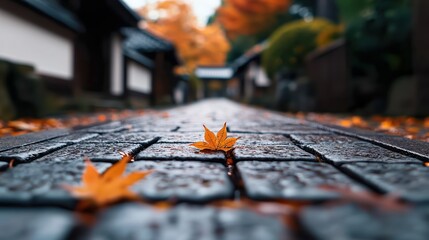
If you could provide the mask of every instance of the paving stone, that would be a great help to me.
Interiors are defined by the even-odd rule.
[[[365,189],[364,187],[349,178],[334,167],[328,164],[319,162],[294,161],[284,162],[246,161],[237,163],[238,169],[243,179],[247,195],[251,198],[256,199],[287,199],[310,200],[325,200],[340,197],[337,193],[321,189],[322,186],[336,186],[345,187],[354,191],[360,191]]]
[[[230,132],[235,133],[252,133],[257,134],[261,133],[260,128],[264,126],[262,126],[258,123],[242,123],[244,124],[230,125],[229,128]],[[266,127],[265,125],[264,127]]]
[[[385,134],[378,132],[364,129],[356,128],[348,128],[336,125],[327,124],[313,123],[315,122],[309,124],[311,125],[318,128],[323,129],[328,131],[346,135],[355,137],[360,136],[370,136],[381,135],[385,135]]]
[[[429,143],[417,140],[413,140],[399,136],[388,135],[378,132],[371,131],[362,129],[352,128],[347,128],[336,126],[329,125],[325,126],[321,125],[323,128],[328,129],[347,135],[356,137],[364,140],[373,142],[387,147],[393,149],[406,153],[407,155],[411,155],[423,158],[429,160]]]
[[[0,161],[8,161],[14,159],[17,163],[24,162],[29,162],[37,158],[47,154],[64,147],[68,144],[58,142],[54,140],[50,140],[48,141],[42,142],[11,149],[6,151],[0,152]]]
[[[11,169],[9,169],[0,175],[0,203],[18,204],[52,204],[70,207],[75,204],[75,200],[63,187],[64,184],[71,185],[80,185],[82,173],[85,167],[84,161],[67,162],[34,162],[26,164],[21,164]],[[108,163],[93,163],[100,173],[111,165]]]
[[[421,202],[419,201],[429,202],[429,190],[428,186],[429,180],[429,168],[424,166],[421,164],[412,164],[372,163],[354,163],[352,164],[346,164],[341,167],[352,172],[368,182],[382,190],[383,192],[396,194],[407,200],[412,201]]]
[[[32,133],[30,133],[18,136],[1,137],[0,140],[0,151],[3,151],[14,148],[47,140],[68,134],[69,130],[70,129],[58,129],[54,130],[51,130]]]
[[[172,132],[177,130],[178,129],[178,125],[149,125],[146,124],[142,125],[131,125],[133,126],[126,131],[133,132]]]
[[[8,168],[8,164],[9,166],[8,162],[0,162],[0,171],[5,169]]]
[[[260,133],[266,133],[281,134],[285,134],[289,135],[295,133],[315,134],[326,133],[328,132],[321,130],[317,128],[306,125],[279,125],[277,126],[276,125],[272,126],[260,127],[259,130]]]
[[[112,240],[135,239],[167,240],[174,239],[199,240],[221,239],[226,240],[249,240],[272,239],[290,239],[290,233],[281,222],[278,218],[255,213],[244,209],[230,209],[205,206],[180,205],[165,211],[158,211],[145,205],[131,204],[124,204],[110,209],[100,216],[95,227],[90,234],[89,239],[108,239]]]
[[[407,163],[422,163],[418,159],[406,156],[378,146],[367,142],[357,140],[357,141],[349,143],[342,141],[338,143],[336,142],[321,142],[317,144],[309,144],[304,147],[309,151],[315,152],[323,156],[324,160],[338,164],[350,162],[377,162],[394,163],[398,162]]]
[[[76,225],[76,221],[72,213],[63,210],[52,208],[41,208],[37,209],[19,208],[0,208],[0,240],[40,240],[44,239],[48,240],[63,240],[68,238],[73,229]]]
[[[204,137],[204,133],[202,132],[182,132],[178,133],[174,132],[176,133],[157,133],[160,138],[157,143],[190,143],[188,144],[198,141],[203,141]]]
[[[244,128],[255,127],[267,127],[282,126],[286,126],[290,127],[294,126],[296,127],[305,126],[304,122],[296,119],[293,119],[282,117],[274,119],[269,117],[263,116],[262,117],[260,113],[259,112],[256,120],[254,115],[253,118],[254,119],[250,119],[240,115],[235,119],[233,121],[229,121],[228,124],[231,128],[231,130],[236,130]],[[246,119],[246,121],[241,120]]]
[[[278,160],[282,161],[293,160],[303,160],[314,161],[316,160],[315,156],[311,155],[312,154],[306,152],[298,147],[294,145],[260,145],[256,146],[239,146],[235,147],[233,153],[237,161],[250,160]]]
[[[417,140],[413,140],[399,136],[377,135],[371,135],[367,136],[359,136],[360,138],[380,144],[389,148],[397,150],[409,155],[413,155],[421,158],[425,160],[429,161],[429,143]]]
[[[118,132],[130,128],[130,126],[125,125],[118,121],[114,121],[116,122],[112,122],[104,124],[98,125],[91,127],[85,128],[78,131],[81,131],[85,132],[104,133],[109,133]]]
[[[137,160],[190,160],[213,161],[220,161],[222,162],[226,160],[224,153],[219,151],[215,152],[204,152],[192,147],[188,144],[158,144],[158,143],[150,146],[139,153],[135,158]]]
[[[133,118],[122,120],[123,125],[124,124],[129,124],[133,126],[160,126],[177,125],[175,126],[182,124],[183,122],[187,117],[172,117],[164,118],[158,114],[153,114],[151,115],[147,115],[143,117],[143,116],[139,118]]]
[[[153,134],[144,133],[140,132],[118,132],[120,133],[115,133],[105,134],[98,137],[87,140],[83,143],[132,143],[144,145],[146,146],[151,144],[155,142],[159,137]]]
[[[354,205],[341,205],[337,206],[308,207],[301,212],[300,217],[302,223],[307,231],[317,240],[330,240],[334,239],[349,240],[378,240],[382,239],[397,240],[426,240],[429,235],[429,211],[420,209],[413,209],[403,212],[370,211],[367,209]]]
[[[333,134],[321,134],[317,135],[309,134],[292,134],[290,137],[295,141],[302,145],[309,145],[323,143],[327,143],[335,145],[341,145],[345,143],[353,143],[358,141],[360,141],[355,138]]]
[[[40,158],[35,161],[48,161],[52,162],[73,161],[80,161],[84,159],[84,158],[88,158],[92,161],[103,161],[114,162],[120,160],[122,157],[121,152],[133,155],[142,149],[142,145],[138,144],[124,143],[84,143],[80,144],[77,144],[66,147],[41,158]]]
[[[272,125],[252,126],[248,126],[238,125],[236,126],[230,126],[229,128],[230,132],[235,133],[250,133],[273,134],[280,134],[287,135],[300,133],[301,134],[325,134],[329,133],[329,132],[313,127],[305,125]]]
[[[288,138],[283,135],[267,134],[247,134],[243,133],[239,134],[235,133],[237,134],[230,134],[232,138],[233,137],[240,137],[236,144],[237,146],[242,145],[248,146],[263,145],[295,145]]]
[[[227,168],[223,165],[219,163],[212,163],[192,161],[135,161],[127,166],[128,171],[155,170],[154,172],[133,187],[133,190],[141,195],[146,199],[155,200],[161,200],[170,199],[188,201],[205,201],[214,199],[231,198],[234,191],[234,187],[227,174]]]
[[[90,139],[97,137],[100,134],[92,133],[73,133],[62,137],[56,138],[55,141],[64,143],[68,143],[72,144],[77,143]]]
[[[203,124],[212,131],[216,134],[223,126],[224,122],[219,122],[215,123],[211,122],[200,122],[197,124],[185,125],[181,125],[177,132],[197,132],[204,133],[204,131]],[[227,128],[229,128],[228,125]]]
[[[122,123],[125,124],[132,124],[130,125],[137,124],[150,124],[154,120],[158,119],[158,118],[152,115],[145,114],[145,115],[134,117],[129,118],[121,120]]]

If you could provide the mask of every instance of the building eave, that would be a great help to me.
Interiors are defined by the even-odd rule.
[[[22,0],[17,2],[52,20],[69,29],[75,32],[84,32],[85,28],[83,25],[73,13],[67,9],[58,4],[49,4],[42,0]]]

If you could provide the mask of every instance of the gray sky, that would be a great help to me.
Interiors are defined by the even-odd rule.
[[[200,25],[205,25],[209,16],[213,14],[214,10],[220,5],[221,1],[222,0],[183,0],[186,2],[190,3],[193,8],[194,12],[194,13],[198,19]],[[142,6],[147,3],[155,2],[158,0],[124,0],[132,9],[137,8]]]

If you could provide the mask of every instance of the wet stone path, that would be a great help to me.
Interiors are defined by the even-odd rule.
[[[190,240],[209,239],[254,240],[287,239],[318,239],[323,240],[374,239],[427,240],[429,235],[429,168],[424,164],[429,161],[429,144],[374,132],[329,126],[286,117],[277,113],[245,106],[226,100],[209,100],[171,109],[161,114],[152,113],[135,118],[78,129],[54,130],[13,137],[0,138],[0,240],[21,239],[118,239]],[[112,206],[97,214],[93,223],[88,224],[75,214],[77,202],[62,186],[80,184],[84,157],[90,158],[100,173],[121,158],[120,151],[134,156],[135,161],[128,164],[127,171],[156,170],[131,188],[147,202],[143,203],[123,203]],[[221,152],[202,153],[188,145],[193,142],[203,140],[203,124],[214,131],[219,130],[226,121],[228,125],[228,136],[240,137],[230,157]],[[387,204],[392,195],[399,199],[398,204],[407,208],[399,210]],[[358,200],[368,195],[377,196],[378,202]],[[153,206],[163,203],[169,206],[161,210]]]

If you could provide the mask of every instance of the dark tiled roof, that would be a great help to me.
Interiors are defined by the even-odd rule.
[[[118,4],[120,4],[125,11],[126,12],[133,18],[138,22],[138,21],[142,20],[142,18],[137,12],[130,8],[128,4],[127,4],[122,0],[118,0]]]
[[[155,65],[153,61],[142,54],[134,50],[128,48],[124,48],[124,55],[129,58],[149,68],[153,68]]]
[[[83,26],[75,15],[70,11],[59,3],[58,0],[21,0],[22,3],[36,10],[62,24],[71,29],[79,32],[84,30]]]
[[[135,28],[125,28],[121,31],[127,38],[124,43],[124,49],[131,49],[140,52],[148,53],[155,52],[163,52],[174,51],[174,47],[173,44],[144,30],[139,29]]]
[[[238,58],[233,62],[229,65],[236,71],[237,71],[248,64],[255,59],[261,56],[261,54],[267,47],[267,42],[263,42],[259,44],[258,44],[253,47],[248,51],[244,54]]]
[[[123,25],[120,25],[124,27],[128,26],[137,27],[139,21],[143,19],[132,9],[122,0],[104,0],[100,2],[100,0],[95,1],[93,0],[89,0],[94,2],[98,6],[102,2],[106,3],[109,9],[111,9],[121,20]],[[83,1],[89,1],[87,0],[80,0]]]

